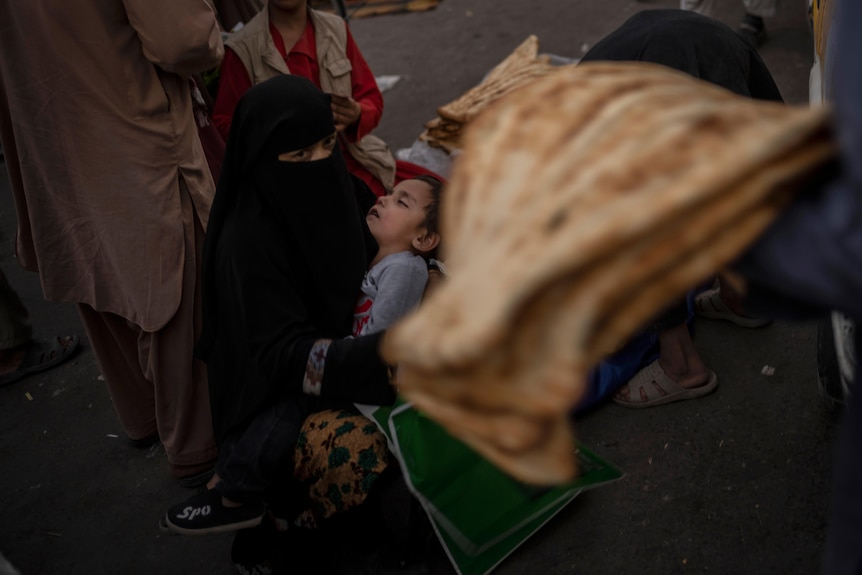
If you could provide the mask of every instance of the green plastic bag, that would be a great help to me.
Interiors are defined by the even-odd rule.
[[[392,452],[398,460],[409,488],[422,505],[455,569],[462,575],[483,575],[489,572],[577,496],[581,491],[611,482],[621,477],[623,473],[579,444],[575,447],[580,475],[574,482],[549,488],[532,486],[517,481],[499,469],[462,442],[448,434],[441,426],[406,403],[399,402],[393,407],[357,406],[386,434]]]

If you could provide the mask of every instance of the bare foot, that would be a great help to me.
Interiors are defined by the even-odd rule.
[[[722,275],[718,275],[719,295],[723,303],[734,313],[740,316],[748,318],[753,318],[753,316],[747,315],[742,305],[743,298],[742,294],[733,287],[733,283],[727,280]]]
[[[703,361],[694,345],[686,324],[682,323],[659,334],[659,365],[667,376],[675,383],[681,387],[689,389],[704,385],[710,379],[711,373]]]
[[[220,477],[219,477],[217,472],[216,471],[207,483],[206,486],[207,491],[208,490],[215,489],[216,485],[220,482]]]
[[[663,363],[660,356],[659,364],[667,376],[679,386],[688,389],[698,387],[704,385],[708,380],[710,376],[710,372],[703,363],[696,368],[692,367],[684,370],[680,370],[669,367]]]

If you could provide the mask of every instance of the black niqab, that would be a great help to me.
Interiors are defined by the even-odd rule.
[[[309,146],[335,132],[329,98],[307,80],[296,76],[280,76],[251,88],[240,101],[234,116],[221,175],[208,226],[202,274],[203,330],[196,352],[207,362],[214,427],[218,441],[278,397],[300,389],[310,347],[317,338],[342,338],[350,334],[353,309],[367,262],[364,218],[366,207],[357,204],[357,190],[337,146],[331,157],[311,162],[280,162],[277,155]]]

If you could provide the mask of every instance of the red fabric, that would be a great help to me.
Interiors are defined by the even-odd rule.
[[[282,36],[273,24],[269,23],[269,32],[275,46],[291,73],[300,76],[310,79],[317,87],[321,88],[319,80],[319,66],[317,61],[315,29],[309,18],[301,36],[297,40],[289,53],[287,53]]]
[[[395,183],[414,178],[420,175],[429,175],[439,180],[445,184],[446,180],[439,175],[419,165],[404,161],[398,160],[396,162],[396,170]]]
[[[219,84],[213,112],[213,121],[222,137],[227,141],[233,113],[241,97],[252,85],[249,75],[240,59],[231,49],[226,47],[224,57],[220,69]]]
[[[354,142],[368,134],[379,124],[383,109],[383,98],[372,72],[361,54],[348,27],[347,29],[346,56],[351,63],[352,96],[359,104],[362,109],[360,120],[343,134],[349,141]],[[213,122],[226,141],[229,132],[233,113],[241,97],[251,86],[251,80],[241,60],[230,48],[226,48],[224,58],[221,65],[219,87],[213,113]],[[287,55],[282,37],[271,23],[269,29],[273,42],[292,74],[308,78],[320,89],[319,67],[317,58],[314,27],[309,19],[302,35]],[[386,192],[382,183],[346,151],[346,147],[342,143],[342,149],[349,171],[366,182],[378,197]]]

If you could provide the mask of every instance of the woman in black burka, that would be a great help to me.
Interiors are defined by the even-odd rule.
[[[394,396],[387,380],[387,370],[376,351],[381,336],[343,340],[352,332],[353,310],[367,263],[378,248],[365,223],[365,215],[376,200],[368,188],[351,176],[337,147],[328,158],[309,162],[279,161],[278,154],[307,147],[335,132],[328,97],[307,80],[287,75],[256,86],[236,109],[218,188],[209,220],[202,273],[203,331],[196,352],[207,364],[216,441],[241,428],[263,407],[286,394],[303,394],[336,400],[391,400]],[[310,383],[307,371],[311,349],[328,340],[324,356],[325,376]]]
[[[193,534],[227,531],[258,524],[273,490],[288,500],[293,451],[302,422],[309,414],[328,408],[352,409],[352,403],[386,404],[394,401],[394,392],[388,382],[388,370],[377,352],[380,335],[345,339],[352,331],[353,310],[367,263],[377,248],[365,224],[365,214],[376,198],[364,185],[349,174],[337,145],[328,147],[332,154],[317,160],[311,151],[298,153],[300,161],[284,161],[287,152],[318,149],[335,134],[329,98],[306,79],[284,75],[252,87],[237,106],[208,227],[202,270],[203,331],[195,352],[207,363],[213,424],[220,454],[211,488],[168,510],[163,523],[174,532]]]
[[[586,53],[580,61],[636,61],[660,64],[722,87],[739,95],[763,100],[782,101],[780,93],[771,75],[755,49],[728,27],[717,20],[692,12],[674,9],[642,11],[631,17],[619,28],[601,40]],[[682,300],[655,319],[650,328],[657,336],[659,344],[659,358],[642,369],[615,393],[613,402],[626,407],[646,407],[699,397],[713,391],[717,385],[717,376],[704,363],[693,343],[687,326],[688,314],[687,302]],[[738,298],[729,287],[720,282],[722,288],[702,293],[695,300],[696,307],[721,312],[718,317],[751,327],[768,324],[770,320],[745,316]]]

